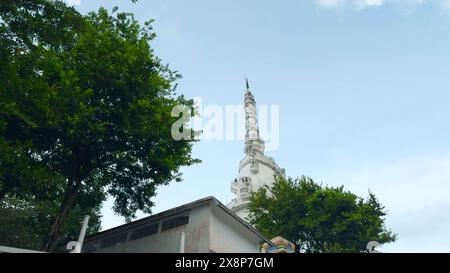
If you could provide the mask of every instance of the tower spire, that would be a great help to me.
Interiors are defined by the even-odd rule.
[[[245,145],[245,153],[248,155],[252,155],[257,154],[264,155],[264,142],[261,138],[259,134],[256,104],[254,97],[249,88],[248,80],[246,77],[246,88],[247,88],[244,99],[244,108],[246,120],[245,128],[246,126]]]
[[[245,146],[244,151],[245,155],[239,164],[239,175],[231,184],[231,190],[236,196],[228,205],[235,213],[244,220],[248,214],[248,209],[251,193],[266,185],[271,186],[275,183],[274,178],[274,174],[284,176],[282,171],[275,162],[274,160],[264,154],[265,148],[265,144],[259,133],[256,103],[254,96],[251,92],[249,87],[248,78],[245,79],[246,89],[244,97],[245,125]]]

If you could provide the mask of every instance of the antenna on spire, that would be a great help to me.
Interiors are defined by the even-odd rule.
[[[249,89],[249,85],[247,77],[246,80],[246,88]]]

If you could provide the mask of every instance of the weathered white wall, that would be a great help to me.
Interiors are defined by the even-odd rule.
[[[174,253],[179,252],[179,246],[180,242],[181,232],[185,230],[186,226],[181,226],[176,228],[165,231],[146,237],[131,241],[128,241],[123,244],[112,247],[100,249],[95,252],[102,253],[167,253]]]
[[[260,253],[259,241],[260,239],[231,216],[222,210],[216,207],[212,207],[210,219],[210,249],[215,252],[220,253]]]
[[[210,227],[210,222],[209,215],[210,207],[208,202],[203,206],[197,207],[191,211],[190,221],[185,234],[185,253],[209,253]]]
[[[189,223],[185,225],[159,232],[155,234],[132,241],[127,241],[121,245],[97,250],[94,252],[105,253],[179,253],[181,241],[182,232],[185,233],[184,253],[207,253],[211,251],[219,253],[259,253],[261,237],[255,233],[251,231],[242,223],[215,203],[211,201],[195,207],[190,208],[190,211],[180,212],[169,217],[165,217],[158,220],[160,224],[159,230],[160,230],[162,221],[188,213],[189,217]],[[133,230],[143,227],[143,225],[139,225],[108,233],[98,237],[86,240],[85,243],[99,242],[104,238],[116,235],[124,232],[128,232],[128,237]],[[152,224],[156,222],[149,222],[146,224]]]
[[[188,253],[192,252],[194,253],[209,252],[209,208],[208,203],[202,206],[194,208],[189,212],[189,224],[159,232],[155,234],[132,241],[128,241],[121,245],[97,250],[98,253],[180,253],[181,234],[184,230],[185,234],[185,252]]]

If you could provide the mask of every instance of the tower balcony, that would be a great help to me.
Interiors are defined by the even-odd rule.
[[[250,203],[250,198],[251,194],[249,193],[250,194],[243,195],[239,197],[237,197],[231,200],[231,202],[227,204],[227,207],[231,208],[239,206],[246,205],[249,203]]]
[[[252,181],[250,177],[242,177],[238,179],[235,179],[231,184],[231,191],[238,196],[245,195],[243,194],[248,194],[252,189],[251,181]]]

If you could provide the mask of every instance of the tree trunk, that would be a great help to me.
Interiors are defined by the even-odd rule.
[[[48,237],[43,246],[43,250],[49,252],[54,251],[57,246],[57,243],[59,239],[59,234],[63,225],[65,222],[68,214],[70,210],[73,206],[76,199],[78,195],[78,186],[68,190],[61,205],[61,207],[56,217],[49,230]]]
[[[4,190],[0,190],[0,201],[3,199],[7,192],[6,189]]]
[[[11,186],[5,181],[5,183],[3,187],[0,191],[0,202],[6,195],[7,194],[13,190],[13,187]]]

